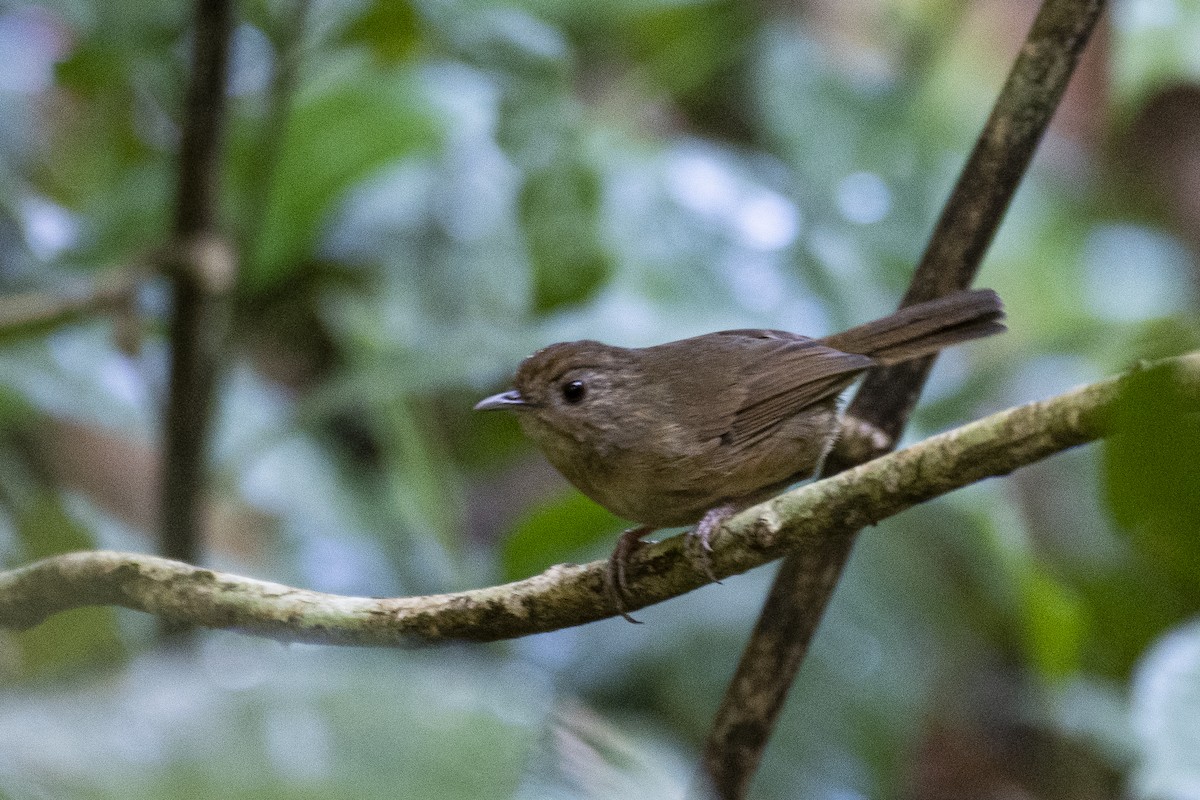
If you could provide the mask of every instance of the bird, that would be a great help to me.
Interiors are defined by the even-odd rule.
[[[609,559],[606,589],[618,613],[634,623],[621,600],[627,589],[626,561],[645,536],[657,529],[694,525],[688,542],[697,544],[702,568],[715,581],[708,558],[711,536],[730,516],[814,474],[839,435],[838,403],[841,393],[867,370],[934,354],[946,346],[1003,332],[1004,306],[994,290],[964,290],[905,307],[885,317],[821,339],[769,328],[726,330],[642,348],[623,348],[591,340],[553,343],[520,362],[510,390],[480,400],[474,409],[514,411],[523,432],[568,481],[593,501],[637,526],[622,534]]]

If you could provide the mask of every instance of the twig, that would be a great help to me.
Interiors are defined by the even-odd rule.
[[[607,561],[558,566],[524,581],[454,594],[385,599],[329,595],[212,571],[153,556],[97,551],[56,556],[0,574],[0,628],[29,629],[57,612],[88,605],[117,605],[152,613],[177,623],[234,630],[289,641],[382,646],[450,640],[489,641],[523,636],[587,623],[614,615],[603,587]],[[715,535],[711,564],[716,576],[724,579],[785,555],[802,563],[825,552],[829,542],[950,491],[1012,470],[1108,433],[1109,412],[1129,377],[1105,380],[1045,401],[1006,410],[760,504],[734,517]],[[710,581],[688,556],[682,536],[637,551],[630,560],[629,608],[639,608],[683,594]],[[1199,352],[1153,364],[1179,391],[1186,407],[1200,411],[1200,356]]]
[[[53,294],[37,292],[27,292],[0,297],[0,344],[43,334],[48,331],[86,319],[97,313],[122,312],[132,304],[135,287],[132,277],[124,271],[113,271],[118,274],[101,277],[86,291],[69,294]]]
[[[943,211],[901,305],[924,301],[969,286],[1065,89],[1076,62],[1103,7],[1103,0],[1047,0],[1042,6],[989,119]],[[804,550],[784,560],[707,737],[702,760],[699,793],[728,799],[743,798],[786,697],[850,552],[854,535],[832,539],[820,550]],[[833,453],[825,469],[827,476],[895,445],[919,396],[933,361],[928,358],[870,372],[846,413],[887,434],[889,444],[844,458],[845,450]]]

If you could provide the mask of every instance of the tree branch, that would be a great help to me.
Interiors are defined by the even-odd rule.
[[[56,556],[0,574],[0,628],[26,629],[61,611],[88,605],[117,605],[151,613],[176,623],[221,628],[289,641],[382,646],[449,640],[488,641],[518,637],[587,623],[614,615],[604,588],[606,561],[557,566],[524,581],[454,594],[384,599],[330,595],[213,571],[154,556],[98,551]],[[1130,375],[1086,386],[1052,399],[1006,410],[760,504],[734,517],[714,536],[713,571],[722,578],[747,571],[787,554],[800,563],[816,562],[853,532],[960,487],[996,476],[1106,434],[1109,412]],[[630,560],[630,609],[636,609],[680,595],[709,582],[688,556],[681,536],[638,550]],[[1153,364],[1172,380],[1190,408],[1200,411],[1200,356],[1199,352]]]
[[[0,344],[38,335],[90,317],[97,313],[126,311],[134,304],[135,284],[132,276],[124,270],[114,270],[111,274],[99,277],[89,289],[83,292],[52,294],[37,292],[28,292],[0,297]]]
[[[1077,60],[1104,5],[1103,0],[1045,0],[980,137],[942,213],[901,305],[911,305],[969,286],[1066,87]],[[803,551],[784,559],[707,737],[702,760],[702,793],[732,799],[744,796],[778,716],[850,553],[854,538],[851,533],[817,554]],[[823,471],[828,476],[894,447],[921,392],[935,357],[928,357],[869,372],[846,413],[887,434],[883,446],[865,442],[833,451]]]
[[[193,61],[185,108],[179,163],[174,238],[165,267],[173,282],[174,304],[169,333],[171,353],[169,392],[163,419],[164,452],[161,490],[160,547],[165,556],[196,562],[200,550],[201,512],[206,485],[206,452],[209,435],[212,401],[229,314],[227,295],[236,278],[236,259],[232,248],[216,234],[217,203],[226,107],[226,85],[232,24],[232,0],[197,0],[195,10]]]

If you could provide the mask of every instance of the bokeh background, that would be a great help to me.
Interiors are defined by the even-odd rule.
[[[370,595],[441,592],[525,577],[558,562],[604,557],[622,524],[569,488],[520,437],[511,417],[470,413],[477,398],[502,388],[520,358],[547,342],[583,337],[639,346],[726,327],[766,326],[820,335],[891,311],[1037,8],[1026,0],[511,0],[248,0],[238,4],[222,219],[242,258],[229,360],[220,386],[206,542],[209,566],[321,590]],[[1132,445],[1093,446],[924,505],[863,534],[754,784],[754,798],[1200,798],[1200,490],[1195,417],[1163,429],[1153,391],[1134,404],[1145,434]],[[611,798],[679,796],[772,573],[768,567],[641,613],[642,627],[617,620],[491,646],[376,651],[283,645],[223,632],[201,634],[193,652],[160,648],[151,617],[112,609],[81,609],[20,634],[0,633],[0,798]],[[85,295],[93,281],[132,271],[139,283],[135,314],[95,314],[47,329],[0,325],[0,567],[90,546],[152,552],[170,285],[146,266],[169,235],[182,100],[190,49],[188,3],[62,1],[0,4],[0,294],[10,297]],[[1200,346],[1200,1],[1126,0],[1111,5],[978,280],[1006,298],[1010,332],[942,356],[909,438]]]

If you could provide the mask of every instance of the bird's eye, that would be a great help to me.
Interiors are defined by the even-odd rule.
[[[586,386],[582,381],[576,380],[563,383],[561,390],[563,398],[567,403],[576,404],[583,400],[586,394]]]

